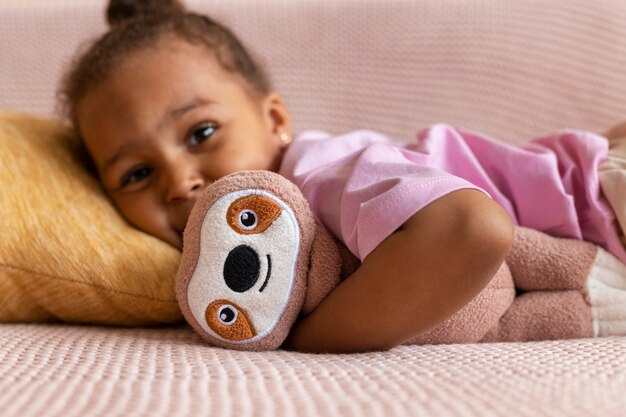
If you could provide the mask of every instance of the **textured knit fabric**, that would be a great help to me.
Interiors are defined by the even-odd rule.
[[[401,346],[390,351],[347,355],[312,355],[284,351],[264,352],[241,352],[209,347],[189,328],[131,329],[50,325],[2,325],[0,330],[0,414],[4,417],[127,417],[132,416],[159,417],[206,416],[235,417],[365,417],[412,416],[435,417],[620,417],[624,415],[624,393],[626,389],[626,337],[541,342],[421,346]]]
[[[515,224],[539,230],[555,236],[587,240],[603,246],[626,261],[626,255],[614,224],[615,216],[599,190],[598,165],[607,155],[608,147],[606,138],[590,133],[571,130],[529,141],[519,146],[512,146],[475,133],[462,132],[448,125],[436,125],[419,133],[416,140],[400,144],[372,131],[358,131],[335,137],[326,133],[316,131],[306,132],[299,136],[287,152],[280,171],[301,188],[318,219],[343,241],[353,253],[362,259],[412,215],[433,201],[455,190],[466,188],[477,188],[486,192],[505,209]]]
[[[264,63],[277,91],[282,95],[292,115],[296,132],[321,128],[337,133],[368,127],[397,138],[415,134],[416,128],[440,122],[479,131],[508,142],[516,142],[564,127],[602,132],[626,115],[626,75],[626,3],[622,0],[513,0],[214,0],[185,0],[185,4],[228,25]],[[0,5],[0,108],[52,115],[55,108],[55,92],[60,76],[78,47],[107,29],[103,11],[107,0],[1,0]]]

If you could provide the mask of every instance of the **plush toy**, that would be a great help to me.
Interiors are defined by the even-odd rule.
[[[337,284],[359,266],[356,258],[317,223],[303,196],[294,184],[279,175],[265,171],[244,171],[222,178],[207,188],[192,210],[184,235],[184,248],[177,278],[177,297],[184,316],[194,329],[212,345],[241,350],[266,350],[279,348],[298,316],[310,313]],[[587,242],[555,238],[533,230],[517,228],[514,244],[505,262],[485,289],[461,310],[444,322],[413,339],[408,343],[460,343],[484,341],[517,341],[589,337],[598,334],[597,323],[593,321],[589,290],[598,279],[598,272],[622,268],[622,264],[603,250]]]

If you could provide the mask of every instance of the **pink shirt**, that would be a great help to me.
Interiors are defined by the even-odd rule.
[[[615,216],[599,190],[598,164],[608,153],[608,144],[605,138],[588,132],[569,130],[514,146],[499,142],[478,134],[459,131],[447,125],[439,124],[420,132],[415,140],[408,143],[394,142],[381,134],[366,130],[353,132],[335,137],[321,131],[309,131],[298,136],[285,155],[279,172],[292,181],[302,190],[318,220],[346,244],[349,249],[362,260],[379,244],[411,216],[426,205],[455,190],[472,188],[484,191],[505,209],[515,224],[543,231],[551,235],[586,240],[601,245],[626,262],[626,254],[614,226]]]

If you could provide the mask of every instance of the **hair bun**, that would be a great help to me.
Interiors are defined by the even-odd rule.
[[[110,0],[106,13],[107,21],[111,27],[119,26],[135,19],[149,17],[147,16],[175,13],[183,13],[187,10],[179,0]]]

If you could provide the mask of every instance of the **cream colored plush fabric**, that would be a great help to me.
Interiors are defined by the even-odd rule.
[[[297,132],[314,127],[336,132],[357,128],[376,129],[399,138],[411,137],[415,129],[439,120],[479,131],[512,142],[567,126],[601,132],[626,114],[626,2],[619,0],[193,0],[193,7],[225,18],[266,61],[276,85],[292,111]],[[431,346],[403,346],[388,352],[363,355],[316,356],[284,352],[246,353],[207,348],[190,330],[139,330],[84,327],[4,325],[0,327],[0,415],[8,417],[51,416],[367,416],[564,416],[623,416],[626,409],[626,337],[533,343]],[[103,0],[0,0],[0,107],[51,115],[54,101],[53,92],[62,69],[78,44],[104,30]]]

